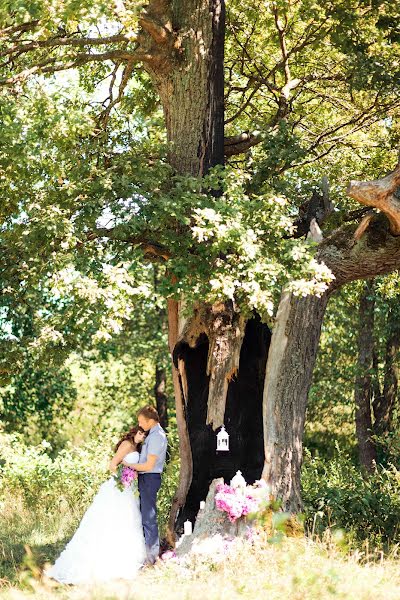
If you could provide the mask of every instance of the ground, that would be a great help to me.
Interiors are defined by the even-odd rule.
[[[122,582],[107,586],[94,588],[65,586],[59,586],[50,581],[36,580],[34,565],[22,575],[21,584],[25,586],[25,590],[5,586],[0,593],[2,600],[21,600],[26,597],[35,600],[142,600],[159,598],[163,600],[197,599],[218,600],[237,598],[267,598],[271,600],[324,600],[334,598],[350,600],[398,600],[400,596],[400,563],[395,557],[382,559],[376,556],[367,557],[360,554],[345,557],[334,545],[304,538],[288,539],[272,543],[262,536],[252,542],[242,540],[222,545],[220,540],[209,540],[199,552],[188,558],[165,560],[153,568],[148,568],[141,572],[136,581],[129,584]]]

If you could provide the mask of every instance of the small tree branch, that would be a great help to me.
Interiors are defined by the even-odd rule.
[[[13,54],[21,55],[21,54],[42,48],[51,48],[64,46],[73,47],[78,47],[95,46],[118,43],[130,43],[135,40],[132,38],[119,34],[114,36],[102,37],[88,37],[84,38],[70,37],[57,37],[44,40],[40,40],[16,44],[0,53],[0,57],[4,57]]]
[[[125,235],[117,228],[98,228],[87,233],[86,240],[79,242],[77,246],[83,246],[85,242],[93,241],[93,240],[101,238],[107,238],[111,240],[130,244],[141,248],[145,256],[149,258],[153,258],[155,257],[160,258],[166,261],[171,257],[171,253],[166,247],[143,236],[135,236]]]
[[[78,67],[91,62],[100,62],[108,60],[113,61],[126,61],[131,64],[139,62],[152,61],[152,56],[144,52],[130,52],[122,50],[115,50],[107,52],[94,54],[86,53],[80,53],[68,60],[63,60],[59,57],[54,57],[43,61],[29,68],[23,70],[13,76],[6,79],[0,80],[0,86],[9,86],[24,81],[30,76],[35,74],[52,73]]]
[[[19,34],[33,29],[39,24],[39,20],[35,20],[17,25],[12,25],[1,30],[0,31],[0,37],[3,37],[13,35],[14,33],[18,33]]]
[[[124,91],[134,68],[134,62],[130,60],[125,66],[122,74],[121,81],[118,88],[118,94],[114,99],[113,94],[113,88],[115,83],[117,72],[119,68],[120,64],[117,64],[112,74],[109,90],[109,102],[105,109],[100,116],[100,120],[101,120],[104,127],[107,125],[108,119],[112,109],[115,106],[120,102],[123,96]]]
[[[354,238],[357,242],[362,236],[368,228],[370,223],[374,216],[374,213],[371,211],[363,217],[354,234]]]
[[[157,44],[164,44],[168,42],[171,38],[172,34],[168,29],[144,12],[139,19],[139,24],[152,38]]]
[[[243,133],[237,136],[231,136],[225,137],[224,142],[224,152],[225,156],[229,157],[235,155],[247,152],[251,147],[256,145],[262,141],[262,136],[260,131],[255,131],[251,133]]]

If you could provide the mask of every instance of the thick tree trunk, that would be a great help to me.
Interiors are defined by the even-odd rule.
[[[267,365],[265,382],[263,408],[265,459],[263,476],[270,485],[273,495],[281,499],[285,510],[297,512],[301,509],[300,471],[302,460],[302,443],[308,394],[311,383],[322,323],[329,296],[298,298],[285,290],[281,298],[272,336]]]
[[[375,307],[374,286],[373,281],[367,281],[364,286],[360,297],[359,308],[358,351],[357,371],[355,383],[355,414],[356,432],[358,443],[358,452],[360,464],[368,471],[372,471],[376,463],[376,451],[375,446],[371,438],[372,430],[371,401],[372,403],[373,384],[372,380],[373,374],[373,365],[374,343],[373,333],[374,331],[374,311]]]
[[[168,160],[176,173],[198,176],[204,175],[211,166],[224,163],[224,56],[225,4],[224,0],[186,0],[182,2],[167,3],[160,0],[151,7],[149,17],[166,24],[167,28],[180,33],[175,43],[176,50],[171,56],[171,48],[161,43],[158,48],[159,58],[144,65],[150,74],[159,94],[163,107],[167,132],[168,145]]]
[[[168,140],[168,161],[177,174],[203,177],[211,167],[224,162],[224,51],[225,5],[223,0],[192,0],[171,4],[161,1],[150,5],[142,27],[155,39],[151,32],[155,22],[162,23],[167,31],[179,32],[176,39],[178,51],[172,54],[164,41],[159,43],[160,57],[147,64],[147,68],[157,89],[163,106]],[[206,496],[214,461],[214,429],[224,422],[229,382],[237,372],[245,326],[244,320],[228,305],[210,307],[202,306],[196,308],[191,319],[185,320],[181,314],[181,304],[170,301],[169,309],[170,348],[174,358],[173,377],[176,402],[178,427],[181,444],[181,465],[180,482],[170,515],[170,536],[172,537],[177,512],[182,513],[194,468],[195,475],[189,496],[190,514],[194,517],[201,499]],[[168,52],[162,57],[163,50]]]
[[[285,508],[296,511],[301,505],[299,482],[305,409],[327,297],[296,299],[283,294],[268,369],[264,399],[264,422],[261,415],[263,383],[269,343],[269,330],[255,318],[246,324],[229,304],[214,307],[200,306],[195,309],[191,319],[184,321],[178,302],[169,301],[170,348],[174,358],[173,376],[181,457],[180,483],[171,509],[170,528],[171,537],[177,516],[195,518],[200,500],[205,499],[211,480],[221,476],[227,479],[241,466],[248,481],[260,476],[264,459],[262,422],[265,429],[265,456],[264,476],[271,482],[274,493],[283,499]],[[146,66],[159,93],[164,111],[168,141],[168,159],[175,172],[202,177],[212,165],[223,164],[224,149],[223,104],[224,0],[190,0],[174,3],[164,0],[151,2],[141,23],[153,52]],[[337,278],[330,291],[353,279],[369,277],[398,268],[400,261],[400,243],[394,240],[388,228],[377,227],[371,234],[372,221],[368,233],[355,239],[351,230],[340,230],[320,245],[319,258],[331,267]],[[231,434],[231,449],[228,456],[215,456],[215,430],[223,421]]]

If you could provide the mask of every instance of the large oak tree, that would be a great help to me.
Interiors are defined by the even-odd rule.
[[[5,259],[2,274],[5,317],[14,324],[14,343],[5,335],[4,350],[18,356],[18,347],[67,346],[83,335],[70,324],[98,319],[99,309],[88,316],[71,301],[49,328],[51,298],[55,287],[62,293],[62,276],[73,263],[75,269],[104,283],[104,265],[138,264],[142,259],[160,261],[164,275],[160,288],[168,301],[169,334],[181,458],[180,482],[171,512],[170,531],[186,516],[193,517],[213,477],[242,470],[249,481],[264,476],[287,510],[296,511],[301,507],[300,473],[305,412],[324,312],[330,295],[348,282],[390,272],[400,267],[399,169],[378,180],[378,176],[394,167],[397,141],[399,39],[397,8],[388,2],[287,2],[231,1],[226,9],[223,0],[151,0],[147,5],[117,0],[114,4],[37,1],[27,8],[12,0],[1,7],[0,51],[4,144],[1,150],[4,169],[1,248]],[[232,436],[229,458],[215,455],[215,430],[224,423]],[[43,306],[35,315],[42,336],[24,327],[25,303]],[[85,90],[67,95],[54,73],[73,70],[81,75],[63,85]],[[339,186],[354,174],[373,176],[377,181],[350,183],[347,202]],[[107,100],[99,101],[102,80],[107,81]],[[382,213],[354,210],[359,202]],[[322,177],[328,172],[332,189],[331,199]],[[106,313],[110,308],[106,298],[102,306]]]

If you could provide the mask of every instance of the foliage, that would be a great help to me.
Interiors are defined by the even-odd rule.
[[[313,454],[318,453],[326,458],[334,456],[337,443],[348,452],[355,453],[354,394],[354,385],[356,364],[357,346],[358,295],[359,283],[353,283],[335,294],[330,301],[324,318],[321,337],[314,374],[307,407],[307,419],[305,433],[305,444]]]
[[[51,449],[50,444],[44,441],[38,446],[25,445],[22,439],[16,434],[0,434],[0,455],[2,459],[0,467],[0,508],[7,498],[13,497],[21,502],[24,508],[35,512],[39,506],[43,516],[50,517],[64,510],[73,510],[79,520],[101,484],[109,475],[107,471],[108,462],[112,454],[110,441],[116,442],[116,438],[109,440],[99,438],[80,447],[70,446],[60,451],[55,458],[51,458],[48,453]],[[158,496],[158,515],[161,533],[164,534],[172,498],[176,488],[179,466],[177,435],[172,433],[169,436],[169,459],[163,476],[161,490]]]
[[[366,478],[355,465],[350,458],[338,450],[336,456],[328,462],[320,457],[312,458],[307,452],[302,474],[302,482],[308,530],[321,536],[327,528],[344,531],[347,546],[351,548],[362,547],[363,543],[368,543],[371,549],[377,548],[386,551],[400,542],[400,534],[398,516],[400,508],[400,473],[395,467],[381,468]]]
[[[49,443],[44,441],[38,446],[25,445],[18,436],[1,434],[1,453],[4,463],[1,470],[1,484],[0,493],[3,498],[6,493],[18,497],[22,496],[27,507],[32,510],[38,505],[45,506],[50,513],[62,510],[63,504],[85,507],[105,477],[106,461],[110,453],[108,448],[97,440],[87,444],[85,448],[72,447],[61,450],[53,460],[47,453],[51,448]]]
[[[355,456],[354,391],[357,363],[357,330],[359,318],[359,296],[362,283],[354,282],[339,291],[330,299],[323,324],[319,349],[307,409],[307,420],[305,434],[305,444],[314,454],[318,453],[326,457],[334,455],[337,442],[343,450]],[[375,278],[374,329],[373,333],[375,358],[376,362],[372,373],[374,384],[382,395],[385,390],[385,380],[387,373],[387,339],[394,334],[391,330],[396,320],[398,285],[398,274],[394,273],[388,276]],[[386,440],[378,440],[379,451],[378,460],[384,464],[392,462],[398,466],[398,453],[394,453],[396,432],[398,428],[398,401],[394,408],[393,421],[391,425],[393,435],[389,435]],[[394,367],[399,364],[399,355],[394,360]]]
[[[248,314],[254,309],[270,319],[282,285],[289,281],[298,294],[321,293],[330,275],[313,261],[312,248],[301,240],[288,240],[296,212],[326,173],[333,180],[332,195],[338,209],[331,222],[339,222],[350,201],[344,199],[343,186],[350,177],[377,175],[394,161],[398,138],[398,37],[396,33],[397,7],[385,1],[363,7],[352,0],[318,6],[305,0],[297,3],[229,2],[226,49],[227,85],[226,101],[227,135],[259,128],[263,142],[243,159],[232,160],[223,176],[218,170],[202,181],[176,175],[168,165],[165,132],[154,87],[139,62],[124,80],[126,56],[135,56],[140,3],[116,8],[106,3],[76,2],[23,4],[10,0],[1,15],[4,29],[0,51],[13,57],[1,66],[0,83],[10,85],[14,94],[0,94],[4,130],[0,150],[4,176],[0,180],[0,191],[7,201],[0,211],[2,221],[1,242],[4,263],[1,269],[2,377],[23,366],[25,350],[33,360],[55,362],[75,348],[89,347],[122,330],[134,316],[130,305],[149,299],[148,272],[143,265],[143,250],[150,244],[162,255],[169,255],[168,274],[162,273],[159,292],[164,297],[185,295],[188,301],[234,298],[239,309]],[[290,65],[282,55],[282,43],[289,49]],[[215,188],[222,188],[222,196],[215,198]]]
[[[102,360],[97,352],[91,353],[82,358],[76,355],[70,357],[68,364],[77,393],[77,398],[73,409],[64,423],[63,428],[64,439],[68,439],[72,445],[81,445],[93,439],[104,439],[109,441],[111,437],[118,436],[121,431],[128,430],[135,422],[136,414],[140,407],[150,401],[154,382],[154,364],[150,357],[145,356],[142,349],[135,344],[131,349],[131,353],[121,351],[120,356],[107,353]],[[140,330],[135,335],[140,335]]]
[[[65,368],[33,369],[27,364],[22,371],[12,379],[11,383],[0,391],[0,416],[5,430],[9,432],[21,432],[29,439],[30,443],[35,442],[39,443],[42,439],[51,440],[52,444],[57,447],[63,442],[59,429],[74,407],[76,399],[76,389],[73,383],[70,371]]]

